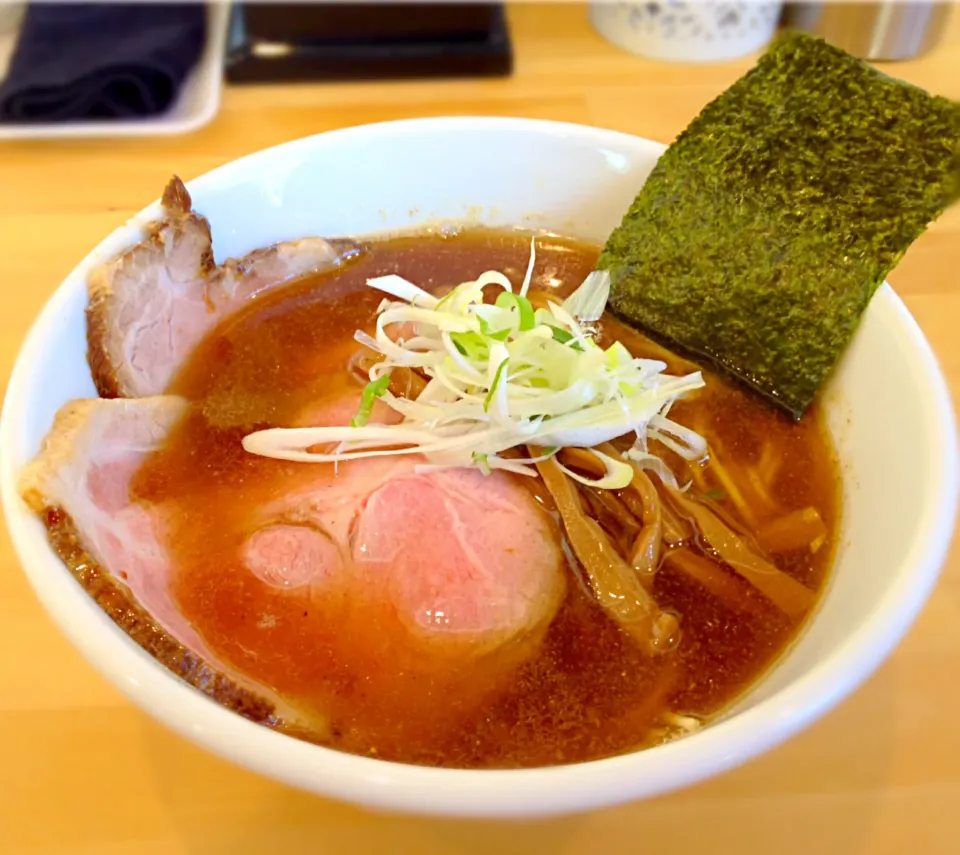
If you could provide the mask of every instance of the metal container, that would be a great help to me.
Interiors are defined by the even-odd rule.
[[[920,56],[936,45],[944,31],[951,4],[946,2],[914,2],[910,0],[899,2],[856,2],[796,3],[788,7],[785,21],[788,26],[814,34],[862,59],[880,61],[906,60]]]

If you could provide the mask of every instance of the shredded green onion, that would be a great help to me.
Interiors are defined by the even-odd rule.
[[[504,381],[504,373],[506,372],[509,361],[509,358],[505,358],[500,362],[495,371],[493,382],[484,400],[484,411],[488,412],[490,408],[490,404],[494,400],[498,390]]]
[[[633,468],[627,463],[616,460],[605,454],[595,449],[590,449],[593,455],[604,464],[606,471],[600,478],[588,478],[581,475],[557,462],[557,466],[568,476],[582,484],[600,489],[622,489],[630,485],[634,476]]]
[[[535,313],[532,305],[526,297],[515,295],[510,292],[502,292],[497,298],[495,305],[500,308],[508,308],[516,306],[519,316],[519,324],[516,328],[521,332],[533,329],[536,323],[535,318]]]
[[[587,277],[582,285],[562,304],[565,310],[582,322],[590,322],[599,320],[604,312],[609,295],[610,287],[610,277],[606,271],[593,271]]]
[[[388,389],[390,381],[390,376],[387,372],[378,379],[370,381],[365,387],[361,397],[361,402],[357,412],[351,420],[350,427],[357,428],[366,425],[372,412],[376,399],[382,397]]]
[[[509,327],[505,328],[501,330],[493,331],[488,323],[482,316],[478,316],[478,320],[481,334],[489,339],[499,341],[506,341],[512,331]]]
[[[518,294],[505,274],[489,270],[473,281],[462,282],[440,300],[397,274],[368,280],[367,285],[388,295],[378,310],[374,335],[358,330],[356,341],[383,357],[371,369],[357,414],[348,426],[263,430],[249,435],[242,441],[247,452],[295,461],[336,462],[365,457],[416,454],[426,461],[417,467],[427,471],[457,467],[535,475],[533,463],[553,456],[563,447],[591,447],[631,432],[637,437],[628,457],[671,478],[664,461],[647,452],[647,439],[655,439],[688,460],[702,459],[707,449],[701,436],[667,417],[672,403],[704,385],[701,374],[667,375],[664,362],[634,357],[619,341],[604,349],[597,344],[591,324],[601,318],[609,291],[609,274],[595,270],[565,302],[547,299],[547,308],[535,309],[527,297],[535,264],[535,241],[531,242],[531,256]],[[402,366],[417,371],[428,381],[416,400],[393,396],[388,389],[390,370]],[[631,467],[593,450],[606,469],[604,476],[584,482],[599,488],[617,489],[629,483]],[[368,423],[377,398],[401,416],[397,424]],[[406,324],[414,330],[401,341],[390,335],[390,328]],[[484,302],[483,289],[492,286],[502,290],[492,304]],[[535,456],[521,458],[503,453],[526,445]],[[321,453],[310,448],[333,443],[335,450]]]
[[[487,455],[475,452],[471,456],[473,461],[483,474],[490,474],[490,469],[487,463]]]

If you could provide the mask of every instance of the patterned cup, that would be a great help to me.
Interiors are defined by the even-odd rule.
[[[595,2],[590,4],[590,20],[595,29],[609,42],[631,53],[658,60],[698,63],[726,61],[751,53],[765,46],[773,37],[780,19],[782,2],[726,2],[661,0],[657,2]]]

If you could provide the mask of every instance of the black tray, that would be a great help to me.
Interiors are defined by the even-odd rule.
[[[234,83],[393,79],[435,77],[503,76],[512,73],[512,54],[504,7],[500,4],[402,4],[301,3],[295,4],[234,4],[225,68],[227,80]]]

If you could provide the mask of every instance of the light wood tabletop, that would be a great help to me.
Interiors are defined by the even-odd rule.
[[[408,850],[424,855],[503,855],[661,852],[676,855],[735,853],[739,855],[893,855],[906,851],[934,855],[960,852],[960,549],[954,548],[939,586],[915,627],[887,664],[851,699],[792,741],[739,769],[678,794],[575,818],[519,823],[440,821],[378,816],[302,794],[234,767],[166,731],[122,698],[62,638],[28,589],[5,532],[0,541],[0,853],[82,855],[253,855],[257,853],[390,853]],[[510,10],[517,69],[511,79],[228,88],[220,114],[205,130],[181,138],[0,144],[0,267],[5,298],[0,316],[0,375],[6,380],[27,326],[63,277],[102,237],[155,197],[173,171],[187,179],[256,149],[334,128],[388,119],[451,114],[524,116],[588,123],[668,142],[716,95],[745,71],[752,60],[700,67],[649,63],[616,50],[591,32],[583,6],[527,5]],[[939,354],[956,399],[960,392],[960,206],[947,213],[912,249],[890,278]],[[886,71],[960,101],[960,13],[954,13],[945,42],[920,60],[884,66]]]

